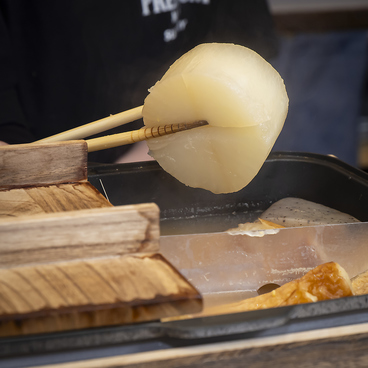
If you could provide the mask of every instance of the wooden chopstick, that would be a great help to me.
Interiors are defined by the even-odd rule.
[[[34,142],[35,143],[47,143],[78,139],[88,137],[92,135],[97,134],[102,132],[134,121],[142,118],[142,113],[143,105],[135,108],[92,122],[72,129]]]
[[[88,148],[88,152],[92,152],[96,151],[115,147],[123,145],[131,144],[145,140],[171,134],[178,132],[187,130],[202,126],[208,125],[207,121],[202,120],[190,123],[183,123],[167,125],[157,127],[149,128],[143,128],[136,130],[102,137],[86,140]]]

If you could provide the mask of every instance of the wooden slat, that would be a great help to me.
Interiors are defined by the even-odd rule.
[[[28,144],[0,146],[0,189],[5,189],[18,188],[28,186],[38,186],[42,185],[66,183],[87,180],[87,146],[85,141],[68,141],[70,142],[35,144]]]
[[[0,222],[0,267],[10,267],[18,265],[84,258],[89,258],[107,255],[118,255],[136,252],[157,252],[159,248],[159,209],[154,203],[92,209],[45,214],[4,219]]]
[[[108,258],[56,263],[0,270],[0,336],[9,336],[59,331],[137,322],[159,319],[164,316],[178,315],[190,311],[199,311],[202,305],[201,298],[197,291],[159,254],[139,254]]]
[[[112,207],[112,204],[102,195],[87,181],[82,183],[63,184],[35,187],[29,187],[0,191],[0,221],[7,218],[12,218],[21,216],[45,213],[51,213],[76,210],[93,208]]]

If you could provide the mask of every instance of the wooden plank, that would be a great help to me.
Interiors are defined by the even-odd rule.
[[[166,368],[183,367],[200,368],[209,367],[213,368],[234,367],[260,368],[272,366],[273,368],[296,367],[304,368],[315,367],[368,367],[368,323],[356,325],[352,325],[279,335],[268,337],[259,337],[201,345],[124,355],[47,365],[42,365],[42,368],[151,368]]]
[[[0,146],[0,189],[5,189],[18,188],[28,186],[35,186],[73,182],[87,180],[87,145],[83,140],[54,143],[34,144],[27,144]]]
[[[0,267],[11,267],[19,265],[85,258],[91,258],[101,256],[118,255],[137,252],[157,252],[159,248],[159,209],[156,204],[142,204],[62,212],[51,214],[44,214],[4,219],[0,223]]]
[[[137,254],[118,257],[38,265],[0,270],[0,337],[51,332],[154,320],[166,316],[178,315],[190,311],[200,311],[202,304],[200,294],[188,283],[184,277],[159,254]]]
[[[45,213],[54,213],[62,211],[68,211],[93,208],[111,207],[113,205],[88,182],[79,183],[64,184],[36,187],[29,187],[0,191],[0,220],[8,218]]]

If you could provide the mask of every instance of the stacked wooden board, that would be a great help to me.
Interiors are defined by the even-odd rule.
[[[0,149],[0,336],[9,336],[49,332],[145,321],[170,316],[199,311],[203,307],[200,293],[159,253],[159,209],[154,203],[113,207],[87,180],[87,147],[83,140],[59,143],[5,146]]]

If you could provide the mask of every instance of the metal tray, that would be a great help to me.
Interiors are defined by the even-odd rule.
[[[163,171],[156,162],[145,162],[137,164],[103,165],[91,165],[89,169],[89,180],[100,192],[106,195],[112,204],[117,205],[156,202],[161,210],[161,235],[223,231],[237,225],[239,221],[252,221],[257,215],[279,199],[292,196],[314,201],[350,214],[362,221],[368,221],[368,174],[350,166],[333,157],[315,154],[295,153],[272,153],[252,182],[240,192],[224,195],[216,195],[206,191],[187,187]],[[368,322],[368,295],[353,297],[301,305],[188,320],[163,323],[156,321],[148,323],[12,338],[0,339],[0,366],[16,367],[62,362],[136,352],[157,350],[180,346],[190,346],[216,341],[226,341],[257,336],[267,336],[327,327],[331,327]]]
[[[163,323],[157,321],[135,325],[119,326],[12,338],[0,339],[0,364],[1,368],[28,367],[35,365],[51,364],[98,358],[117,355],[121,356],[141,352],[154,351],[178,347],[195,346],[217,342],[232,341],[257,337],[276,336],[283,334],[364,323],[368,323],[368,295],[352,297],[307,304],[203,318]]]
[[[251,183],[239,192],[219,195],[200,189],[187,187],[168,174],[155,161],[138,163],[114,165],[96,165],[89,168],[89,181],[115,205],[155,202],[160,208],[161,214],[161,235],[223,231],[231,227],[237,226],[239,222],[252,221],[273,203],[285,197],[297,197],[322,204],[350,214],[362,221],[368,221],[368,174],[344,163],[335,157],[306,153],[276,153],[271,154]]]

